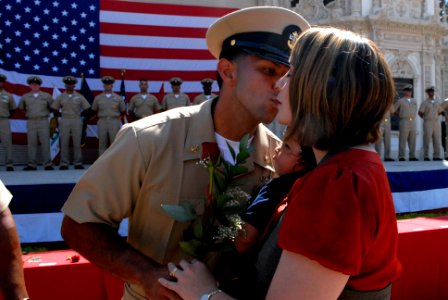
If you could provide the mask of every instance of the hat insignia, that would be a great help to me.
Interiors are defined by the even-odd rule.
[[[296,31],[292,32],[289,35],[288,43],[288,47],[291,49],[293,49],[294,45],[297,40],[299,36],[299,33]]]

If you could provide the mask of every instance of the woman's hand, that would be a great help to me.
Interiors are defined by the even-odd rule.
[[[164,278],[159,278],[159,283],[163,286],[177,293],[181,297],[186,300],[198,300],[203,295],[211,292],[217,289],[217,284],[211,273],[210,273],[205,264],[196,260],[189,262],[183,260],[179,262],[179,267],[172,263],[167,264],[171,276],[177,279],[177,282],[168,280]]]

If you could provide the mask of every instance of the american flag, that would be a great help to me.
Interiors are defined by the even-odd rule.
[[[126,70],[126,91],[130,96],[139,91],[138,82],[139,78],[147,78],[150,82],[150,92],[157,94],[161,91],[170,91],[169,78],[176,76],[183,78],[182,91],[193,95],[202,92],[200,80],[206,77],[215,78],[216,61],[208,52],[204,38],[208,26],[219,17],[235,10],[235,8],[208,7],[105,0],[0,0],[0,72],[8,77],[6,89],[13,94],[17,102],[21,95],[29,91],[26,82],[27,77],[32,74],[40,75],[43,80],[42,89],[50,93],[55,87],[63,90],[62,76],[72,75],[80,79],[82,72],[95,95],[102,90],[101,76],[110,75],[117,79],[113,90],[119,91],[121,70]],[[26,128],[23,114],[17,113],[12,123],[12,130],[16,133],[26,133]],[[78,91],[82,83],[79,79],[77,86]],[[213,90],[217,91],[216,82]]]

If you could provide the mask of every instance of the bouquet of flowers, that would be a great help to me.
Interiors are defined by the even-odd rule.
[[[251,196],[244,192],[234,181],[235,177],[247,173],[247,168],[243,165],[254,149],[248,145],[248,141],[249,135],[245,135],[240,142],[239,151],[238,155],[229,144],[228,146],[235,164],[231,164],[223,159],[216,143],[202,143],[202,157],[198,165],[207,169],[209,176],[209,182],[207,194],[204,203],[204,213],[198,214],[190,202],[184,202],[177,205],[162,205],[162,209],[170,216],[178,222],[190,222],[190,225],[184,233],[184,240],[180,241],[180,247],[187,254],[195,258],[205,261],[210,253],[215,252],[223,252],[231,250],[233,246],[229,242],[234,240],[240,230],[243,230],[243,222],[239,214],[244,211]]]

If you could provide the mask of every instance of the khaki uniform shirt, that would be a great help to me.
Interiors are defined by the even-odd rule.
[[[3,90],[4,91],[0,91],[0,118],[9,118],[10,116],[10,111],[11,111],[17,108],[17,106],[11,94]]]
[[[128,111],[130,112],[134,112],[135,114],[138,118],[142,118],[153,114],[161,110],[161,106],[158,100],[154,95],[150,94],[143,95],[141,94],[137,94],[132,97],[129,103],[128,107]]]
[[[172,93],[165,95],[162,101],[162,105],[161,105],[163,110],[167,110],[178,107],[189,106],[190,104],[190,100],[187,94],[182,93],[177,94],[177,97]]]
[[[212,93],[210,95],[206,95],[203,93],[201,94],[196,96],[194,99],[192,104],[195,105],[200,104],[208,100],[210,100],[216,97],[217,97],[217,95]]]
[[[92,110],[96,111],[99,118],[120,118],[121,113],[125,111],[125,104],[121,96],[115,93],[109,94],[112,95],[108,98],[104,92],[94,98],[94,101],[92,105]]]
[[[423,114],[423,119],[426,120],[438,120],[441,112],[443,111],[443,109],[439,100],[432,99],[432,100],[427,98],[421,105],[419,111],[419,112]]]
[[[182,256],[178,244],[187,225],[176,222],[162,210],[161,204],[177,204],[183,201],[188,201],[201,212],[209,180],[207,170],[197,164],[201,157],[203,142],[216,142],[211,109],[212,101],[208,101],[200,105],[171,110],[123,126],[112,146],[95,162],[79,180],[62,209],[66,214],[79,223],[89,222],[104,223],[117,229],[123,218],[129,217],[128,243],[145,255],[164,265],[170,261],[178,261]],[[253,144],[256,150],[247,161],[249,173],[238,178],[239,183],[246,192],[255,193],[255,187],[259,187],[267,179],[274,175],[271,158],[280,142],[275,136],[262,125],[259,125],[253,140]],[[140,286],[130,285],[133,292],[144,294]],[[124,299],[141,299],[130,297],[126,291]]]
[[[37,97],[34,96],[34,93],[31,92],[23,95],[19,102],[19,109],[26,111],[26,118],[45,118],[49,116],[50,112],[50,107],[53,102],[53,99],[51,95],[45,92],[39,91]]]
[[[12,195],[5,186],[1,180],[0,181],[0,213],[4,211],[8,206],[12,198]]]
[[[394,111],[398,112],[398,115],[400,119],[415,120],[415,119],[417,112],[417,101],[413,98],[411,98],[409,102],[407,98],[401,98],[395,103],[394,107]]]
[[[54,102],[51,107],[56,110],[62,108],[61,111],[62,118],[80,118],[81,111],[90,108],[90,105],[86,99],[80,94],[76,92],[72,94],[67,94],[69,93],[64,92],[56,98]]]

